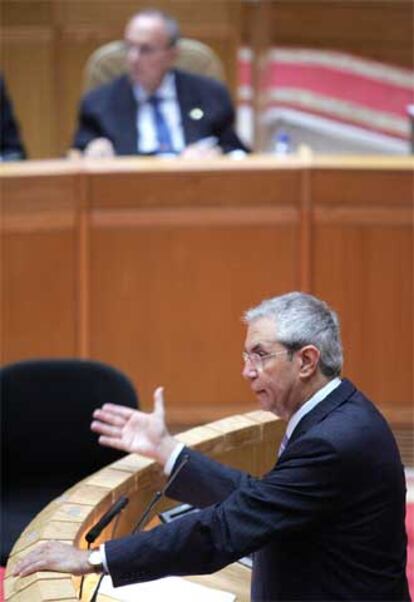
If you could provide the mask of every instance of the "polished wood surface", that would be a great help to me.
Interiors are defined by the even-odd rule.
[[[255,408],[255,401],[240,374],[244,327],[240,319],[244,311],[262,299],[296,289],[312,292],[326,299],[340,312],[346,358],[344,372],[382,408],[393,425],[412,428],[413,402],[413,160],[409,158],[277,158],[256,156],[239,161],[223,158],[207,162],[170,160],[125,159],[69,162],[61,161],[37,162],[0,166],[1,206],[2,361],[6,363],[37,356],[69,356],[90,357],[113,364],[130,375],[138,390],[143,408],[151,408],[154,387],[165,385],[170,423],[174,430]]]
[[[22,129],[24,138],[31,158],[62,157],[70,147],[76,122],[77,107],[83,90],[83,70],[89,56],[98,46],[122,36],[125,23],[130,16],[149,4],[143,0],[12,0],[2,0],[0,25],[2,66]],[[258,53],[271,45],[303,47],[343,51],[382,62],[413,68],[413,0],[260,0],[253,2],[245,0],[155,0],[150,5],[169,11],[180,21],[183,36],[196,38],[212,47],[223,62],[229,87],[235,97],[237,82],[237,50],[242,45],[250,45]]]
[[[17,579],[11,576],[14,564],[19,557],[25,554],[39,542],[56,539],[85,548],[84,535],[120,495],[126,495],[130,502],[121,515],[117,527],[117,536],[128,535],[144,509],[159,487],[162,479],[159,468],[155,463],[137,455],[129,455],[83,480],[47,506],[27,527],[14,546],[7,565],[4,585],[5,599],[15,602],[40,602],[53,599],[73,602],[78,599],[79,578],[57,573],[39,572],[24,578]],[[257,475],[262,474],[274,464],[276,451],[283,433],[283,423],[266,412],[256,411],[245,415],[235,416],[193,429],[177,436],[182,442],[230,465],[238,467]],[[197,582],[235,593],[239,602],[249,602],[250,570],[232,564],[228,569],[224,569],[210,576],[191,577]],[[111,538],[112,525],[103,532],[96,544]],[[155,508],[155,512],[174,505],[171,500],[165,500],[161,505]],[[86,583],[84,590],[85,596],[90,591],[90,584]],[[99,600],[109,600],[102,596]]]

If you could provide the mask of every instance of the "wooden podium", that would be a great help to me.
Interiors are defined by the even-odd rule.
[[[14,546],[6,569],[5,588],[5,599],[14,602],[37,602],[49,600],[75,602],[79,595],[80,578],[58,573],[39,572],[24,578],[17,579],[11,576],[11,571],[16,559],[25,554],[40,541],[58,540],[86,548],[84,536],[87,531],[120,495],[126,495],[129,499],[129,504],[120,516],[117,528],[117,537],[128,534],[154,494],[159,488],[163,479],[160,469],[155,463],[137,455],[128,455],[80,482],[49,504],[27,527]],[[257,411],[212,422],[206,426],[194,428],[177,436],[181,441],[223,462],[246,470],[253,474],[262,474],[274,464],[277,450],[284,430],[284,424],[267,412]],[[250,570],[235,564],[212,575],[205,575],[190,578],[202,584],[232,592],[237,595],[237,602],[248,602],[250,598]],[[111,537],[112,526],[107,526],[96,545]],[[155,508],[154,513],[175,504],[167,499]],[[85,595],[89,588],[84,587]]]

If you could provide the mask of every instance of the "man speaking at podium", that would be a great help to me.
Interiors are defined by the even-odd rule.
[[[330,601],[409,600],[406,572],[405,493],[404,473],[396,443],[386,422],[376,408],[350,381],[340,378],[342,351],[337,316],[324,302],[304,293],[290,293],[263,302],[245,313],[246,333],[243,373],[262,409],[271,411],[287,421],[286,433],[273,468],[260,479],[223,465],[183,446],[167,431],[164,417],[163,391],[160,387],[154,394],[154,411],[148,414],[111,404],[95,411],[92,429],[99,434],[101,444],[156,459],[170,475],[188,457],[166,494],[171,497],[203,509],[149,531],[107,542],[100,547],[102,570],[109,572],[115,587],[165,576],[211,573],[243,556],[254,553],[251,600],[258,602],[297,600]],[[51,542],[40,546],[16,564],[15,575],[23,576],[35,571],[48,570],[85,574],[92,571],[88,552],[57,542]]]

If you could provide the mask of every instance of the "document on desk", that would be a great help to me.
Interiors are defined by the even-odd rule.
[[[105,576],[99,589],[99,593],[112,598],[117,601],[128,602],[154,602],[154,600],[166,600],[185,602],[221,602],[235,602],[236,596],[231,593],[197,584],[186,580],[180,577],[168,577],[152,581],[133,584],[116,588],[112,587],[112,582],[110,576]]]

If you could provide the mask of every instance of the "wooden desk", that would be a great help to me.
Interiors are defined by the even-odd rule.
[[[116,365],[132,377],[146,409],[152,405],[152,389],[161,384],[165,385],[169,419],[174,428],[197,424],[256,408],[250,392],[240,376],[244,329],[240,319],[244,310],[264,298],[299,288],[325,298],[340,312],[345,350],[345,374],[378,403],[394,425],[411,428],[413,409],[413,162],[412,158],[284,158],[254,156],[240,161],[222,158],[207,162],[132,158],[108,160],[32,162],[0,166],[2,225],[2,362],[9,362],[37,356],[88,356]]]
[[[11,553],[6,570],[5,587],[5,599],[14,602],[41,602],[52,599],[73,602],[78,599],[80,578],[58,573],[41,572],[19,579],[12,577],[11,572],[17,559],[41,541],[56,539],[85,548],[84,536],[87,531],[120,495],[127,495],[130,502],[120,516],[116,536],[128,534],[159,486],[161,477],[159,469],[155,463],[136,455],[129,455],[85,479],[48,505],[28,526],[16,543]],[[214,422],[204,427],[197,427],[178,436],[181,441],[230,465],[239,467],[258,475],[272,467],[284,429],[284,424],[267,412],[258,411]],[[213,575],[193,578],[201,583],[236,593],[238,602],[249,602],[250,572],[242,567],[231,565],[228,569],[224,569]],[[112,526],[108,526],[103,532],[97,544],[110,538]],[[171,500],[166,500],[154,510],[158,511],[172,505]]]

